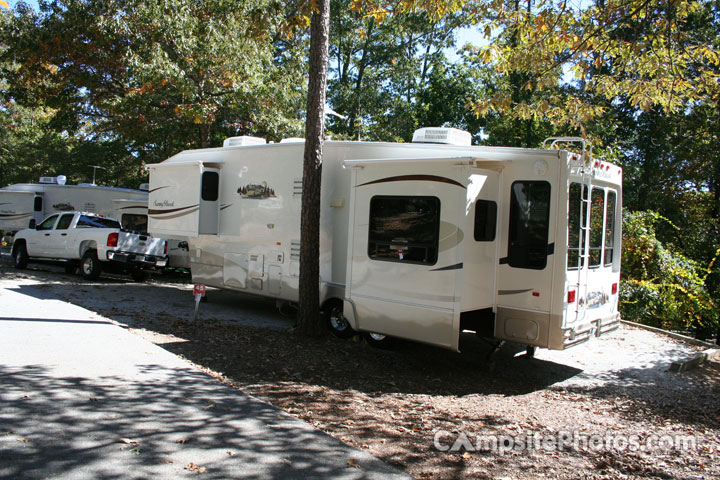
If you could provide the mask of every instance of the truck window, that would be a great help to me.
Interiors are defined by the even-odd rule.
[[[508,252],[508,263],[510,267],[541,270],[546,267],[547,261],[551,187],[549,183],[544,181],[517,181],[512,184],[511,191],[510,224]]]
[[[211,171],[207,171],[202,173],[201,192],[201,197],[203,201],[217,201],[218,197],[219,187],[219,173]]]
[[[147,215],[135,214],[123,214],[121,217],[121,224],[124,229],[132,231],[141,232],[147,232],[148,219]]]
[[[477,200],[475,207],[474,238],[477,241],[494,241],[496,234],[497,212],[497,205],[495,201],[481,200]]]
[[[374,196],[370,202],[369,236],[368,241],[368,256],[372,259],[377,260],[432,265],[437,262],[438,251],[440,216],[440,200],[436,197],[414,196]]]
[[[613,190],[609,190],[607,195],[606,210],[605,240],[604,259],[604,266],[608,266],[612,265],[614,258],[614,244],[616,209],[617,193]]]
[[[599,267],[601,263],[603,236],[604,228],[603,224],[605,209],[605,189],[593,187],[591,194],[590,228],[589,263],[590,268]]]
[[[53,227],[58,217],[58,215],[52,215],[46,219],[35,228],[38,230],[51,230]]]
[[[71,223],[74,216],[74,214],[63,214],[60,218],[57,224],[56,229],[57,230],[64,230],[68,229]]]
[[[80,219],[78,220],[76,228],[115,228],[119,229],[121,228],[120,224],[117,220],[109,218],[81,215]]]

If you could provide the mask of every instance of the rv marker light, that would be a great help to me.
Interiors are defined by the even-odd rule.
[[[575,302],[576,298],[576,294],[575,290],[570,290],[572,291],[568,291],[567,302],[568,303],[570,304]]]
[[[618,290],[618,285],[617,283],[613,283],[611,289],[612,295],[617,294]]]
[[[540,295],[540,293],[538,292],[532,292],[532,296],[537,297],[541,296]]]

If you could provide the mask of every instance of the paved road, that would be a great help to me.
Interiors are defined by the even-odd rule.
[[[198,371],[181,359],[85,309],[57,299],[25,295],[5,280],[0,287],[0,478],[48,478],[81,479],[89,478],[158,479],[197,476],[201,478],[408,478],[375,458],[348,446],[250,396],[233,389]]]

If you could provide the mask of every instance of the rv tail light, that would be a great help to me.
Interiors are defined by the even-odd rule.
[[[614,294],[612,295],[617,294],[618,290],[618,285],[617,283],[613,283],[611,289],[611,293]]]
[[[117,247],[118,245],[118,241],[119,235],[117,232],[113,232],[108,235],[107,244],[108,247]]]
[[[572,291],[568,291],[567,299],[567,303],[570,304],[575,302],[576,298],[576,291],[574,290],[570,290]]]
[[[168,244],[167,239],[164,243],[164,253],[166,256],[168,249]]]

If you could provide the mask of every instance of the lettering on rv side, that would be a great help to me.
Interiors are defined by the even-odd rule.
[[[155,207],[174,207],[175,202],[174,201],[164,200],[160,201],[156,200],[155,199],[153,203]]]

